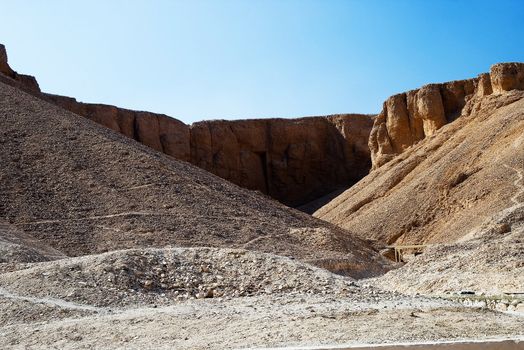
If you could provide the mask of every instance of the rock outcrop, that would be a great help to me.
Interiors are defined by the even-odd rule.
[[[348,186],[357,181],[366,174],[370,167],[369,152],[362,140],[367,139],[372,125],[372,117],[360,115],[338,115],[327,117],[316,117],[291,120],[279,119],[224,121],[207,121],[196,123],[191,126],[191,162],[196,165],[243,187],[260,191],[288,205],[296,206],[319,197],[338,188]]]
[[[19,84],[17,87],[21,88],[26,91],[36,93],[40,92],[39,86],[35,77],[29,75],[19,74],[13,70],[11,68],[8,63],[8,59],[6,50],[4,45],[0,44],[0,73],[10,78]]]
[[[508,85],[492,84],[493,91],[503,91],[484,96],[472,96],[462,110],[461,116],[411,147],[406,149],[391,161],[377,168],[359,182],[315,212],[315,216],[344,228],[349,228],[363,238],[375,239],[387,244],[452,243],[477,237],[506,235],[522,224],[524,217],[522,206],[523,201],[524,147],[524,91],[517,90],[504,91]]]
[[[367,174],[371,166],[369,149],[366,144],[373,122],[373,116],[352,114],[294,119],[263,119],[228,121],[224,120],[202,121],[189,126],[178,120],[161,114],[134,111],[107,105],[80,103],[73,98],[42,93],[43,98],[59,106],[96,122],[148,146],[178,159],[190,162],[240,186],[266,194],[290,206],[298,206],[338,189],[350,186]]]
[[[63,96],[48,94],[42,94],[43,98],[48,101],[74,113],[80,115],[144,144],[154,149],[183,161],[190,161],[189,137],[189,127],[181,121],[162,114],[147,112],[129,110],[109,105],[82,103],[73,98]]]
[[[245,188],[257,190],[291,206],[299,206],[338,189],[349,187],[368,173],[371,166],[370,154],[367,143],[373,122],[373,116],[352,114],[294,119],[269,119],[228,121],[222,120],[198,122],[190,126],[178,120],[162,114],[129,110],[108,105],[83,103],[69,97],[41,93],[35,78],[18,74],[9,67],[4,47],[0,45],[0,70],[4,75],[3,82],[13,85],[49,102],[89,119],[179,160],[187,161]],[[11,78],[6,81],[5,76]]]
[[[382,111],[376,118],[370,135],[369,144],[374,169],[378,168],[424,138],[432,135],[444,125],[456,119],[461,113],[468,100],[475,96],[483,96],[515,89],[524,89],[524,63],[500,63],[492,66],[490,74],[485,73],[474,79],[455,81],[439,84],[430,84],[418,89],[392,96],[384,103]]]

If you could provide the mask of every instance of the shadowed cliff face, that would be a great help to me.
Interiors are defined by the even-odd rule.
[[[299,206],[341,188],[347,188],[366,175],[371,167],[371,159],[367,142],[373,123],[373,116],[356,114],[294,119],[271,119],[228,121],[220,120],[199,122],[189,126],[178,120],[161,114],[129,110],[108,105],[81,103],[70,97],[41,93],[35,78],[16,73],[8,66],[5,48],[0,44],[0,72],[4,74],[0,81],[13,85],[49,102],[82,116],[175,158],[192,163],[240,186],[266,194],[289,206]]]
[[[357,115],[336,115],[338,116],[305,118],[292,120],[280,119],[225,121],[208,121],[196,123],[191,126],[191,162],[200,167],[229,180],[243,187],[260,191],[288,205],[296,206],[312,200],[341,187],[348,187],[367,174],[371,165],[369,151],[363,140],[367,140],[372,124],[372,117]]]
[[[493,93],[497,94],[514,89],[522,89],[524,85],[524,63],[500,63],[492,66],[489,74],[485,73],[474,79],[455,81],[439,84],[430,84],[418,89],[395,95],[387,99],[380,114],[376,118],[369,139],[373,168],[375,169],[388,162],[411,146],[423,139],[434,134],[438,129],[457,118],[468,101],[475,96],[485,96]]]

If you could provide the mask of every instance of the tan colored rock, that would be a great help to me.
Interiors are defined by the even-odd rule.
[[[504,93],[502,92],[515,89],[520,90],[524,90],[524,63],[499,63],[492,66],[490,71],[491,81],[494,93]]]
[[[410,127],[410,118],[407,107],[406,94],[399,94],[391,97],[385,102],[386,122],[386,127],[391,143],[392,148],[395,153],[400,153],[405,149],[413,144],[413,139]]]
[[[369,151],[365,145],[371,128],[372,117],[355,115],[338,115],[338,116],[291,119],[240,120],[236,121],[209,121],[196,123],[191,126],[191,162],[217,175],[249,189],[257,190],[290,205],[300,205],[326,194],[338,188],[348,186],[366,174],[370,166]]]
[[[438,131],[432,136],[407,149],[393,160],[379,167],[352,187],[316,212],[315,216],[345,228],[352,229],[362,237],[378,239],[387,244],[454,242],[471,233],[472,237],[483,222],[504,213],[507,208],[516,205],[523,184],[519,180],[523,169],[524,91],[515,90],[502,94],[495,94],[472,98],[463,111],[471,111]],[[514,230],[510,221],[503,220],[489,225],[485,232],[498,237]],[[380,117],[374,122],[384,129],[386,123],[380,123]],[[516,220],[521,214],[513,213]],[[374,128],[372,135],[380,129]],[[376,152],[375,157],[384,155]]]
[[[487,96],[494,92],[501,92],[513,89],[524,89],[524,64],[514,63],[501,63],[493,66],[491,74],[484,73],[473,79],[461,80],[438,84],[430,84],[403,94],[398,94],[388,98],[384,104],[383,110],[375,121],[369,140],[373,169],[377,168],[388,162],[422,139],[433,134],[442,127],[458,118],[469,100],[476,96]]]
[[[484,96],[489,95],[493,93],[490,76],[488,73],[484,73],[479,75],[479,78],[477,90],[477,95],[480,96]]]
[[[431,84],[423,87],[416,93],[416,112],[418,116],[423,122],[423,130],[425,136],[430,136],[436,132],[441,127],[446,124],[446,117],[444,111],[444,107],[439,87],[436,85]]]

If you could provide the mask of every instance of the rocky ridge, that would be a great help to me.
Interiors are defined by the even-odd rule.
[[[419,141],[434,134],[439,129],[459,117],[467,102],[476,96],[480,97],[492,94],[498,94],[515,89],[520,90],[524,89],[524,63],[500,63],[492,66],[490,73],[484,73],[473,79],[455,81],[439,84],[428,84],[421,88],[392,96],[385,101],[381,112],[376,118],[368,141],[374,170],[386,163]]]
[[[377,279],[377,286],[402,292],[435,294],[465,289],[490,294],[511,291],[522,292],[522,251],[522,235],[524,195],[524,94],[522,83],[524,64],[510,63],[493,65],[489,76],[484,74],[479,80],[459,83],[474,87],[476,92],[466,96],[466,102],[453,122],[444,125],[397,155],[389,154],[392,158],[383,164],[375,163],[376,168],[358,183],[315,212],[314,216],[350,229],[362,238],[378,239],[384,245],[396,245],[425,244],[430,246],[406,265]],[[383,131],[387,126],[378,117],[377,120]]]
[[[210,248],[170,248],[168,249],[136,249],[124,251],[114,251],[107,253],[60,260],[43,264],[34,264],[19,271],[0,274],[0,285],[8,286],[9,292],[43,298],[51,297],[79,304],[87,304],[98,307],[116,307],[144,305],[165,305],[178,301],[193,299],[215,298],[228,299],[236,297],[291,294],[331,294],[343,297],[356,292],[357,286],[352,280],[288,258],[238,249]],[[383,292],[376,290],[374,294],[377,298]],[[41,282],[35,284],[35,279]]]
[[[207,121],[187,125],[180,121],[162,114],[130,110],[102,104],[82,103],[71,97],[42,93],[34,77],[17,74],[8,66],[5,47],[0,44],[0,73],[4,73],[3,82],[13,84],[38,97],[91,120],[177,159],[189,162],[243,187],[262,192],[290,206],[299,206],[340,188],[347,188],[366,175],[371,166],[369,150],[367,142],[373,122],[373,116],[367,115],[350,114],[294,119],[260,119],[232,121],[221,120]]]

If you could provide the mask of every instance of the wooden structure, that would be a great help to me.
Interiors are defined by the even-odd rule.
[[[429,245],[422,244],[418,244],[420,245],[401,245],[387,246],[387,248],[394,249],[395,257],[395,262],[402,262],[403,260],[403,251],[408,250],[419,250],[419,251],[427,247]]]

